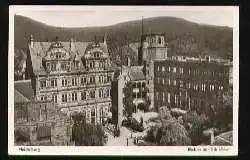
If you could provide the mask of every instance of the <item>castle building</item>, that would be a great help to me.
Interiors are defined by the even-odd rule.
[[[51,145],[72,145],[71,136],[72,136],[70,119],[67,115],[62,113],[61,111],[57,109],[53,102],[49,100],[43,101],[38,101],[34,100],[34,96],[30,80],[23,80],[21,81],[16,81],[14,85],[14,103],[15,101],[14,108],[15,112],[14,117],[14,123],[15,133],[14,131],[15,139],[15,145],[46,145],[44,146]]]
[[[105,36],[102,42],[78,42],[72,39],[67,42],[62,42],[57,39],[53,42],[35,42],[32,36],[31,36],[27,54],[26,77],[30,78],[32,86],[34,92],[35,100],[40,101],[45,101],[49,100],[53,101],[60,110],[70,116],[76,112],[83,112],[86,116],[86,121],[95,124],[103,122],[111,112],[111,82],[113,78],[114,72],[112,68],[108,51]]]
[[[122,69],[118,76],[113,79],[112,86],[112,120],[113,124],[120,126],[121,126],[122,121],[123,117],[128,117],[133,115],[131,114],[137,112],[138,109],[143,109],[145,106],[147,96],[146,95],[147,89],[146,91],[145,76],[143,72],[143,66],[130,66],[130,61],[128,57],[127,63],[128,61],[127,66],[122,66]]]
[[[161,106],[166,106],[169,108],[179,108],[185,110],[194,110],[200,113],[205,112],[207,113],[223,105],[223,94],[228,91],[232,85],[232,63],[227,60],[217,59],[211,59],[208,57],[203,59],[199,58],[195,58],[176,56],[178,57],[170,57],[165,60],[158,60],[154,61],[154,98],[155,110],[158,111]]]
[[[154,108],[154,61],[157,60],[163,60],[167,58],[167,43],[166,43],[164,38],[164,34],[146,34],[141,36],[141,46],[139,47],[138,54],[138,64],[144,66],[144,72],[146,83],[146,85],[148,89],[148,93],[147,93],[151,101],[150,110],[153,110]]]

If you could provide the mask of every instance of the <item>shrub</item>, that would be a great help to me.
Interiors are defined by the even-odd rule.
[[[131,121],[131,125],[130,128],[135,131],[142,132],[144,129],[143,125],[142,127],[141,125],[137,120],[133,118]]]

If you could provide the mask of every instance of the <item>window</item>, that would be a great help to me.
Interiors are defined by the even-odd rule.
[[[90,84],[94,84],[95,82],[95,77],[90,77]]]
[[[109,75],[107,77],[108,82],[111,82],[112,81],[112,77],[113,76]]]
[[[136,98],[136,95],[138,94],[134,93],[133,94],[133,98]]]
[[[162,72],[165,72],[165,68],[166,67],[162,66]]]
[[[181,89],[183,86],[183,82],[184,81],[180,80],[180,85]]]
[[[176,73],[176,67],[173,67],[173,72]]]
[[[81,84],[84,84],[84,78],[82,76],[81,80]]]
[[[64,79],[62,81],[62,86],[67,86],[67,81],[68,80]]]
[[[162,80],[162,83],[164,86],[165,82],[164,77]]]
[[[163,91],[162,96],[162,100],[164,103],[165,99],[165,93]]]
[[[223,90],[223,86],[219,86],[219,90]]]
[[[56,65],[57,64],[53,63],[51,65],[51,70],[54,71],[56,70]]]
[[[50,63],[47,63],[46,66],[47,70],[48,70],[52,69],[49,67],[51,67]]]
[[[174,80],[173,84],[175,87],[176,84],[176,80]]]
[[[170,93],[168,93],[168,103],[170,103]]]
[[[58,80],[55,79],[51,80],[51,87],[57,87],[57,81]]]
[[[93,99],[95,98],[95,91],[93,90],[94,91],[90,91],[90,98]]]
[[[198,85],[196,84],[194,84],[194,90],[198,90]]]
[[[160,67],[158,65],[157,69],[158,73],[160,71]]]
[[[136,88],[137,87],[135,82],[134,84],[133,82],[133,88]]]
[[[202,91],[205,91],[206,87],[206,86],[207,85],[203,84],[200,86],[202,87]]]
[[[171,72],[171,67],[168,67],[168,72]]]
[[[86,84],[87,80],[87,78],[86,77],[82,77],[81,80],[81,84]]]
[[[72,93],[72,101],[77,101],[77,93]]]
[[[76,78],[72,78],[72,86],[78,85],[77,84],[77,79]]]
[[[162,42],[160,36],[158,39],[158,43],[161,44]]]
[[[174,104],[177,104],[177,97],[178,96],[174,95]]]
[[[157,81],[157,83],[160,84],[160,78],[158,76]]]
[[[171,80],[169,78],[168,83],[170,86],[171,84]]]
[[[108,96],[111,97],[111,89],[108,89]]]
[[[61,65],[61,69],[64,70],[66,70],[66,63],[62,63]]]
[[[181,66],[180,71],[180,73],[183,74],[184,72],[184,70]]]
[[[57,103],[57,95],[52,95],[52,101],[55,103]]]
[[[145,85],[145,82],[142,82],[142,86],[144,89]]]
[[[41,96],[41,101],[44,101],[45,100],[45,96]]]
[[[46,81],[45,80],[41,80],[40,83],[40,87],[42,88],[46,87]]]
[[[211,85],[211,89],[213,92],[214,88],[214,85]]]
[[[67,102],[67,94],[62,94],[62,102]]]
[[[99,83],[103,83],[103,78],[104,80],[103,76],[99,76]]]
[[[75,65],[76,69],[79,69],[80,65],[81,64],[77,61],[76,60]]]
[[[94,62],[90,62],[90,68],[95,68],[95,63]]]
[[[86,97],[86,92],[81,92],[81,100],[86,100],[87,96]]]
[[[104,97],[103,90],[101,88],[99,91],[99,97],[102,98]]]

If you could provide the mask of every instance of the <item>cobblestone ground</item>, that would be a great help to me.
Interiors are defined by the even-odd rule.
[[[127,146],[127,137],[128,139],[128,146],[136,146],[133,143],[133,138],[131,138],[131,131],[130,131],[125,127],[121,127],[120,130],[120,135],[119,137],[115,137],[108,132],[105,133],[108,135],[108,140],[106,144],[106,146]]]

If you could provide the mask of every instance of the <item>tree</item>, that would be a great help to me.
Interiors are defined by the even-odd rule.
[[[179,123],[175,120],[168,120],[164,122],[162,128],[162,137],[160,139],[160,143],[158,144],[162,145],[179,146],[190,145],[191,143],[191,141],[186,130],[184,126]]]
[[[74,123],[72,133],[72,138],[75,142],[76,146],[103,146],[106,142],[106,136],[104,131],[103,130],[101,125],[95,125],[88,123],[86,123],[85,118],[85,116],[78,114],[80,115],[75,115],[73,119],[74,119]]]
[[[204,114],[199,115],[195,112],[190,112],[184,115],[183,116],[183,121],[184,125],[188,132],[191,139],[191,144],[194,145],[198,145],[202,143],[206,140],[206,138],[203,134],[203,132],[205,129],[209,127],[209,121],[208,117]]]
[[[216,127],[223,132],[230,130],[232,130],[233,116],[233,92],[231,88],[229,91],[224,93],[223,98],[223,105],[218,108],[217,107],[217,111],[214,120],[216,123],[215,127]]]
[[[188,133],[183,125],[180,124],[176,119],[171,116],[170,112],[166,112],[166,115],[163,117],[161,117],[161,125],[159,126],[156,125],[156,126],[151,127],[147,134],[145,138],[145,140],[155,143],[159,145],[176,146],[190,145],[191,143],[191,141],[189,137],[188,138]]]

